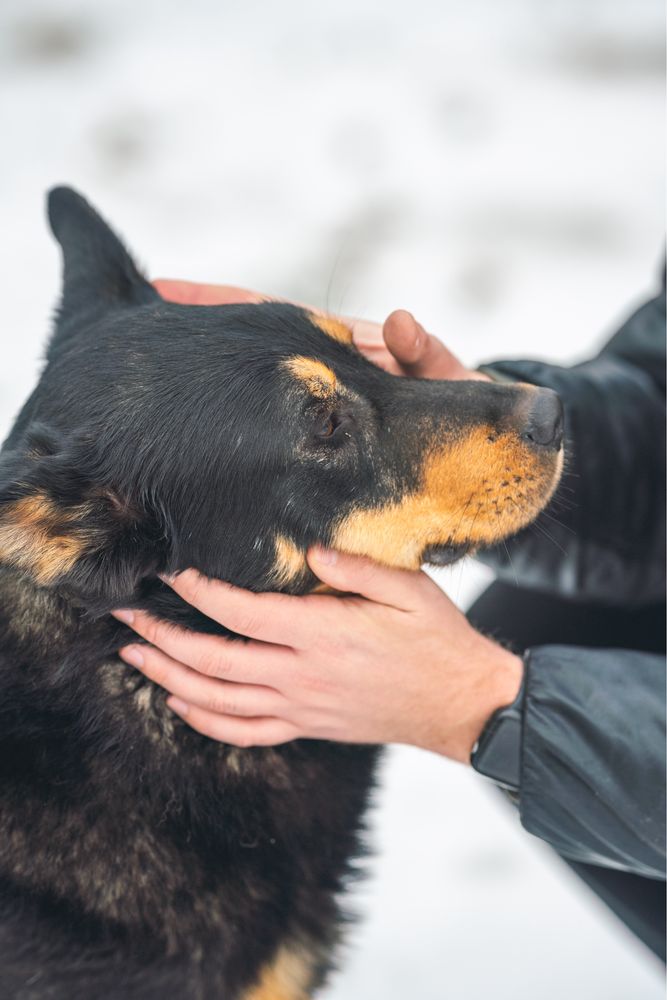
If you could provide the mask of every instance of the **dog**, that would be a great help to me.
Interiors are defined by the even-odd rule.
[[[7,1000],[307,1000],[332,968],[345,921],[339,897],[363,855],[363,817],[380,750],[374,747],[308,741],[242,749],[205,739],[167,709],[164,692],[120,661],[116,651],[134,636],[108,613],[115,607],[137,607],[191,629],[229,634],[184,603],[157,576],[190,567],[245,588],[307,594],[318,585],[305,560],[306,547],[316,542],[407,569],[448,562],[523,529],[544,507],[556,487],[562,463],[562,413],[555,393],[530,386],[397,378],[375,367],[355,349],[348,325],[281,301],[205,308],[166,303],[143,277],[122,244],[85,200],[69,188],[55,188],[48,201],[50,224],[63,252],[63,290],[43,370],[0,453],[0,995]]]

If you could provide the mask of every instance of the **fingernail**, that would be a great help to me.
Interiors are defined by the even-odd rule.
[[[159,573],[158,576],[162,581],[168,585],[172,585],[176,578],[177,574],[173,573],[174,574]]]
[[[132,665],[138,668],[142,667],[144,663],[144,656],[140,646],[132,645],[123,648],[119,651],[123,660]]]
[[[189,711],[189,705],[177,697],[170,697],[166,703],[170,709],[179,715],[186,716]]]
[[[332,565],[336,563],[339,554],[334,550],[318,545],[314,546],[314,553],[317,560],[324,564]]]
[[[119,610],[115,610],[111,612],[114,617],[120,621],[128,625],[132,625],[135,619],[135,615],[133,611],[128,609],[121,609]]]

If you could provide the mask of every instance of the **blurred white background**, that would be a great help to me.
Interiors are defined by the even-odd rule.
[[[566,363],[589,353],[654,283],[663,240],[663,26],[660,0],[426,0],[246,1],[3,0],[0,9],[0,132],[2,136],[0,262],[3,314],[0,338],[0,434],[32,386],[59,285],[59,259],[43,221],[43,192],[57,181],[78,185],[122,232],[150,274],[235,283],[379,320],[395,307],[409,308],[470,364],[493,357],[542,356]],[[350,899],[363,918],[351,935],[341,971],[324,994],[327,1000],[534,1000],[651,1000],[663,995],[662,974],[652,959],[543,845],[528,836],[494,790],[463,768],[402,747],[389,752],[371,821],[371,876]],[[489,577],[479,566],[465,565],[440,578],[451,596],[466,605]]]

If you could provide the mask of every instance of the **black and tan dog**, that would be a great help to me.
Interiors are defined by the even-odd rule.
[[[305,1000],[325,978],[343,924],[337,898],[358,855],[360,826],[378,752],[372,748],[310,741],[241,750],[209,741],[191,730],[165,707],[163,692],[119,661],[116,652],[130,634],[108,614],[115,606],[141,607],[194,628],[213,631],[216,626],[187,607],[155,575],[190,567],[245,587],[305,593],[317,584],[303,559],[307,546],[317,541],[401,567],[451,561],[469,549],[511,534],[532,520],[554,491],[561,463],[560,407],[549,391],[479,382],[429,382],[391,376],[368,363],[354,348],[347,327],[284,303],[189,308],[164,302],[141,276],[123,247],[85,201],[69,189],[55,189],[49,199],[50,223],[64,251],[64,290],[44,370],[0,454],[0,996],[5,1000],[166,1000]]]

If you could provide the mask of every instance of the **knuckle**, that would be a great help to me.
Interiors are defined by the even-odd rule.
[[[207,707],[209,711],[219,715],[235,715],[239,714],[238,705],[234,700],[222,695],[218,695],[211,698]]]
[[[221,650],[214,648],[209,648],[200,654],[196,663],[196,669],[201,673],[210,677],[217,677],[229,675],[230,670],[229,664],[223,656]]]
[[[241,635],[252,635],[256,630],[258,626],[258,621],[256,616],[245,613],[240,613],[237,617],[233,625],[234,631]]]
[[[377,564],[368,556],[359,557],[359,562],[357,568],[357,572],[362,582],[366,583],[372,581],[377,574]]]
[[[295,726],[288,724],[283,724],[274,727],[267,736],[264,742],[265,744],[274,745],[285,743],[298,738],[299,732]]]
[[[328,629],[318,639],[317,646],[321,651],[334,658],[343,658],[348,650],[350,645],[350,636],[347,628],[340,628],[340,617],[333,627]],[[356,601],[362,599],[342,599],[346,601],[346,608],[351,608],[356,612]],[[347,622],[354,621],[352,615],[347,615]]]
[[[145,667],[144,671],[155,683],[164,688],[168,679],[168,669],[165,664],[161,662],[159,658],[152,651],[144,653],[145,659]]]
[[[151,617],[147,617],[144,621],[141,634],[151,643],[158,644],[161,633],[161,627],[159,621]]]
[[[185,587],[189,599],[195,604],[204,597],[209,585],[208,579],[200,573],[195,572],[188,576]]]

